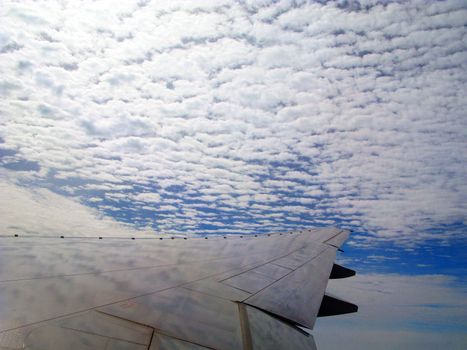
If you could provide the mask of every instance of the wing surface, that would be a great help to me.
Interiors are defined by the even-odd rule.
[[[337,248],[348,238],[348,231],[330,228],[268,235],[197,238],[131,239],[0,237],[0,349],[246,349],[315,349],[313,337],[301,330],[298,326],[312,329],[317,316],[356,311],[355,305],[330,297],[324,297],[328,279],[334,272],[345,278],[350,270],[333,265]]]

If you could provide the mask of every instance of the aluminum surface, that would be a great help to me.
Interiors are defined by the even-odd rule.
[[[254,270],[250,270],[222,281],[225,284],[249,293],[253,294],[270,285],[275,281],[275,279],[258,273]]]
[[[252,236],[241,236],[177,239],[127,239],[0,237],[0,347],[21,348],[25,343],[30,348],[47,348],[47,339],[54,339],[65,347],[86,348],[87,344],[95,348],[103,346],[118,348],[157,348],[155,344],[147,344],[149,331],[153,339],[160,339],[160,345],[175,343],[181,348],[202,346],[219,349],[242,349],[244,345],[237,303],[245,302],[287,318],[291,321],[312,327],[330,272],[336,249],[324,241],[340,242],[346,233],[336,229],[314,229],[301,232]]]
[[[297,350],[316,350],[316,346],[312,335],[306,335],[298,331],[295,328],[269,316],[261,311],[251,307],[247,307],[248,321],[251,332],[252,348],[256,350],[267,350],[271,349],[280,350],[288,350],[292,349]]]
[[[332,265],[335,258],[335,248],[329,247],[322,253],[294,271],[270,286],[245,300],[246,303],[267,311],[306,327],[312,329],[314,325],[325,290]]]

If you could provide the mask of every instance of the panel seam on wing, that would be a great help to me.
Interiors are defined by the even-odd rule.
[[[325,249],[317,255],[310,259],[306,262],[295,269],[291,271],[291,272],[274,281],[274,282],[263,288],[254,293],[250,293],[251,295],[247,298],[243,300],[243,303],[257,294],[268,288],[273,285],[277,283],[288,276],[293,273],[300,268],[317,258],[326,252],[328,250],[332,248],[328,248],[326,249]]]

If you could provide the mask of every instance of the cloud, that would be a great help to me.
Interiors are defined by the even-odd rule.
[[[465,97],[467,84],[465,44],[467,9],[462,1],[421,2],[353,1],[306,2],[272,1],[220,2],[154,1],[118,4],[102,1],[85,7],[72,3],[48,2],[47,8],[36,2],[8,3],[1,9],[0,50],[0,137],[4,140],[0,149],[16,150],[14,158],[1,163],[11,169],[27,171],[32,184],[70,195],[119,221],[177,232],[204,232],[209,225],[234,233],[276,231],[314,225],[337,225],[367,233],[367,243],[390,241],[411,246],[415,241],[465,239],[465,233],[440,233],[436,228],[465,222],[467,184],[465,179],[466,141]]]
[[[344,280],[330,280],[327,291],[359,305],[357,314],[344,315],[317,319],[313,334],[319,349],[336,349],[344,346],[349,349],[359,349],[363,348],[382,349],[394,348],[403,349],[437,349],[444,347],[455,349],[462,349],[467,340],[463,326],[467,320],[466,285],[452,276],[440,275],[419,275],[411,276],[395,274],[363,274]]]
[[[155,203],[160,202],[160,196],[156,193],[140,193],[134,197],[134,199],[139,201],[153,203],[153,202]]]
[[[23,235],[66,236],[111,237],[118,236],[127,237],[144,234],[144,231],[137,231],[133,227],[116,222],[115,220],[87,207],[72,199],[54,193],[46,189],[26,189],[17,185],[9,179],[8,173],[1,172],[0,177],[0,191],[2,195],[0,199],[0,229],[3,235],[11,235],[16,234]]]

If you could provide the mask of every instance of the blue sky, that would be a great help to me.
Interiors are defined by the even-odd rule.
[[[458,327],[467,317],[466,304],[457,299],[445,304],[445,294],[465,298],[467,185],[467,7],[464,1],[262,1],[189,1],[5,2],[0,9],[0,227],[3,233],[59,233],[115,235],[167,233],[176,234],[262,233],[299,229],[303,227],[335,225],[355,231],[337,259],[358,270],[364,277],[348,287],[347,294],[359,296],[368,275],[389,289],[392,284],[410,291],[412,282],[429,291],[424,304],[437,306],[442,321],[429,317],[431,311],[414,312],[411,325],[399,326],[408,341],[396,346],[409,348],[429,346],[422,340],[428,325],[449,324],[432,347],[444,344],[463,347],[467,337]],[[363,308],[360,324],[368,328],[370,316]],[[384,300],[384,290],[368,296],[369,300]],[[398,305],[416,305],[414,293]],[[447,312],[453,308],[463,311],[457,315]],[[381,320],[380,330],[390,327]]]

